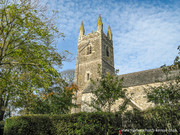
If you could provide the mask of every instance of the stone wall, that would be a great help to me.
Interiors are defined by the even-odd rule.
[[[103,31],[96,31],[96,32],[88,34],[89,35],[83,35],[79,37],[78,46],[76,63],[75,76],[75,83],[78,85],[79,89],[79,90],[76,95],[77,99],[76,101],[72,101],[75,103],[80,106],[81,106],[82,97],[82,93],[85,88],[89,86],[90,81],[91,80],[87,78],[95,79],[94,80],[99,77],[99,75],[98,70],[103,73],[107,72],[114,73],[114,64],[113,47],[112,40],[108,39],[108,38],[104,33]],[[107,58],[106,53],[106,47],[108,47],[109,51],[109,55]],[[74,112],[78,112],[80,109],[81,108],[71,111],[72,113]],[[91,46],[91,52],[92,53],[88,54],[88,48],[90,48]],[[99,69],[98,68],[98,64],[99,65],[102,67]]]
[[[126,95],[129,98],[131,98],[131,102],[128,104],[127,109],[128,110],[132,110],[130,109],[135,108],[141,110],[145,110],[149,108],[154,106],[155,105],[151,102],[148,102],[146,93],[146,89],[148,89],[150,87],[159,86],[163,83],[168,83],[166,82],[157,82],[159,83],[154,83],[146,85],[133,86],[131,87],[123,88],[127,90]],[[94,109],[93,108],[88,106],[86,103],[90,103],[91,101],[91,97],[93,97],[93,94],[91,93],[83,93],[82,98],[82,100],[81,111],[90,112],[94,111]],[[118,111],[119,105],[123,105],[122,104],[124,100],[120,98],[112,105],[111,110],[113,112]]]
[[[163,73],[161,69],[151,69],[153,70],[149,70],[122,75],[119,76],[121,79],[123,76],[124,80],[124,89],[127,89],[126,96],[131,99],[131,102],[128,104],[127,109],[130,110],[135,107],[136,108],[140,110],[145,110],[149,108],[154,106],[155,105],[151,102],[148,102],[146,92],[147,88],[152,87],[159,86],[164,83],[166,83],[166,84],[172,81],[178,76],[179,76],[180,71],[179,70],[173,71],[172,70],[168,76],[167,76]],[[89,112],[94,111],[93,109],[88,107],[85,103],[86,102],[90,103],[92,95],[90,87],[83,91],[82,100],[81,111],[85,111]],[[123,99],[119,99],[114,103],[116,104],[112,105],[111,111],[118,111],[119,105],[121,105],[123,103]]]
[[[114,74],[114,60],[113,45],[113,41],[108,38],[103,32],[102,34],[102,66],[101,64],[102,68],[102,73],[104,73],[108,72],[112,74]],[[109,56],[107,56],[107,52],[106,51],[108,50],[106,50],[108,47]]]
[[[77,96],[77,99],[76,104],[80,105],[81,104],[81,100],[82,92],[84,88],[89,82],[91,80],[87,80],[87,74],[89,74],[89,77],[92,78],[96,78],[97,76],[97,65],[102,63],[101,62],[100,56],[101,57],[100,53],[101,55],[100,49],[101,51],[100,41],[101,43],[101,34],[98,32],[94,32],[96,33],[91,33],[85,36],[85,35],[79,38],[78,44],[77,57],[76,63],[75,78],[75,83],[78,85],[79,89],[79,90],[76,96]],[[88,47],[91,47],[91,52],[89,55],[88,52]]]

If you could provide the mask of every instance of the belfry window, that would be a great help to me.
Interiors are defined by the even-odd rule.
[[[90,45],[89,50],[89,54],[93,53],[92,52],[92,49]]]
[[[88,72],[87,74],[87,80],[91,79],[90,78],[90,76]]]
[[[87,56],[89,53],[89,47],[87,47]]]
[[[106,56],[110,57],[109,56],[109,49],[110,48],[106,47]]]
[[[92,47],[90,46],[91,47],[87,47],[87,55],[92,53]]]

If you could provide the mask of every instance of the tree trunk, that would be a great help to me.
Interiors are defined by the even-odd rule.
[[[0,121],[2,121],[4,116],[5,110],[3,109],[4,105],[4,102],[2,98],[0,98]]]
[[[108,103],[108,112],[111,112],[111,105],[112,104]]]
[[[0,110],[0,121],[2,121],[4,116],[5,111]]]

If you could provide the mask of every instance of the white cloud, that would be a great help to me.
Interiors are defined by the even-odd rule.
[[[159,67],[164,64],[170,64],[177,53],[176,52],[177,45],[179,45],[180,40],[177,35],[180,35],[180,15],[178,15],[179,9],[172,11],[166,9],[150,8],[147,10],[143,6],[139,7],[135,7],[127,8],[121,13],[123,17],[122,19],[126,16],[125,20],[126,20],[124,25],[123,30],[119,35],[114,37],[115,43],[115,47],[117,51],[115,51],[115,61],[116,67],[120,69],[121,73],[127,73],[137,71]],[[118,29],[114,30],[114,34],[119,33]]]
[[[113,34],[114,48],[115,63],[115,67],[119,69],[121,74],[144,70],[159,67],[164,64],[171,64],[174,58],[177,54],[176,48],[180,43],[180,37],[179,39],[180,31],[180,8],[176,2],[165,3],[162,1],[154,1],[153,3],[147,2],[136,2],[113,1],[109,0],[104,2],[103,0],[93,1],[83,0],[85,1],[73,0],[69,1],[65,0],[53,0],[50,2],[49,0],[49,8],[53,9],[55,8],[59,10],[59,16],[58,25],[61,31],[65,33],[66,36],[65,41],[60,41],[59,44],[64,44],[59,46],[63,48],[63,49],[67,49],[74,54],[76,54],[78,33],[80,25],[81,20],[83,20],[85,26],[86,34],[91,32],[91,30],[95,31],[98,17],[98,14],[101,13],[102,18],[104,26],[104,32],[106,33],[108,25],[110,23]],[[75,60],[71,63],[66,63],[65,68],[69,67],[69,64],[73,68],[75,68]]]

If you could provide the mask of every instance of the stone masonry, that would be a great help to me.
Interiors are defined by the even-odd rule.
[[[76,64],[75,75],[75,83],[79,86],[79,90],[76,94],[77,98],[76,102],[75,99],[73,102],[77,104],[80,108],[74,108],[70,111],[73,113],[76,113],[81,111],[82,92],[88,86],[90,82],[90,78],[95,79],[99,76],[98,73],[98,65],[100,65],[100,69],[99,69],[102,74],[108,72],[112,74],[114,73],[114,63],[113,48],[112,35],[111,30],[109,25],[108,30],[108,31],[107,35],[104,34],[103,29],[103,25],[100,14],[98,19],[97,26],[97,30],[96,32],[85,35],[85,31],[84,29],[83,22],[81,22],[81,24],[79,32],[79,36],[77,54]]]
[[[129,110],[131,110],[133,108],[135,108],[141,110],[145,110],[149,108],[154,106],[154,104],[150,102],[147,102],[146,92],[147,88],[156,86],[155,87],[159,86],[164,83],[168,84],[169,83],[175,80],[176,77],[179,76],[180,72],[179,70],[172,71],[166,76],[162,70],[163,69],[157,68],[158,69],[154,69],[137,72],[121,75],[120,74],[119,78],[124,78],[123,85],[124,89],[127,89],[126,96],[132,99],[127,108]],[[93,108],[88,107],[85,103],[85,102],[90,103],[91,101],[91,97],[93,96],[91,92],[92,90],[92,88],[86,88],[83,92],[82,100],[82,104],[81,111],[91,112],[94,111]],[[111,109],[113,109],[110,111],[118,111],[119,104],[120,105],[121,105],[123,101],[123,99],[118,99],[112,107]]]

